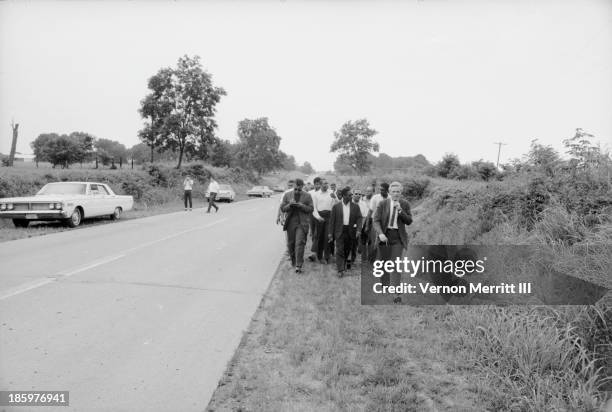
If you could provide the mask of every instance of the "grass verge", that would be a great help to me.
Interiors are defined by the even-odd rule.
[[[304,275],[294,275],[287,260],[283,259],[274,279],[236,353],[229,365],[209,405],[208,410],[261,411],[291,410],[296,411],[329,411],[344,410],[383,411],[462,411],[485,410],[485,404],[480,401],[482,389],[469,377],[476,363],[457,354],[456,347],[461,335],[448,330],[447,324],[435,320],[446,315],[446,310],[395,306],[367,307],[360,304],[360,268],[353,269],[352,275],[338,280],[332,265],[306,264]]]

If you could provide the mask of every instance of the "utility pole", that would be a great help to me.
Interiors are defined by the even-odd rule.
[[[501,146],[504,145],[506,145],[506,143],[500,142],[493,143],[498,145],[498,152],[496,168],[499,168],[499,162],[501,150]]]
[[[19,123],[15,124],[13,120],[11,121],[12,135],[12,143],[10,153],[9,155],[8,166],[13,166],[15,156],[17,139],[18,137],[18,131]]]

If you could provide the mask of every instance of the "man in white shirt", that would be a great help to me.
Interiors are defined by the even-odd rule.
[[[367,214],[366,230],[368,233],[368,241],[369,245],[368,250],[368,258],[371,263],[376,259],[378,240],[377,242],[375,231],[372,230],[373,216],[377,208],[378,204],[388,198],[389,184],[385,182],[381,182],[379,186],[379,193],[372,196],[370,202],[368,216]]]
[[[194,182],[192,178],[188,173],[185,178],[183,183],[184,189],[184,203],[185,211],[190,210],[188,211],[192,211],[192,190]]]
[[[360,235],[359,242],[353,242],[351,253],[350,261],[353,262],[357,259],[357,253],[363,253],[363,228],[365,224],[366,219],[362,218],[361,226],[356,229]],[[355,188],[352,201],[359,206],[362,217],[368,216],[369,208],[369,202],[363,200],[361,190]]]
[[[316,237],[316,219],[311,215],[310,229],[309,231],[312,243],[311,248],[312,253],[316,253],[315,241]],[[314,203],[314,197],[315,193],[319,191],[321,187],[321,178],[316,176],[313,180],[313,188],[307,192],[311,195]],[[312,261],[311,256],[308,259]]]
[[[320,190],[315,192],[311,192],[313,200],[313,211],[312,216],[315,223],[315,233],[311,250],[312,254],[308,257],[310,261],[315,261],[317,258],[321,264],[325,258],[325,263],[329,263],[331,250],[331,246],[327,239],[328,227],[331,211],[334,201],[330,194],[328,184],[326,180],[323,178],[319,180]]]
[[[217,182],[216,182],[212,177],[208,187],[209,197],[209,203],[207,213],[210,213],[211,207],[215,207],[215,213],[218,212],[218,207],[215,203],[215,199],[217,194],[219,190],[219,186]]]

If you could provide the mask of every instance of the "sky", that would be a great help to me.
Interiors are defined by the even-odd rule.
[[[562,139],[572,136],[578,126],[593,134],[604,147],[612,147],[612,2],[605,0],[518,0],[306,1],[281,0],[208,2],[184,1],[0,1],[0,153],[10,151],[11,119],[20,124],[17,151],[31,153],[29,143],[42,133],[82,131],[121,142],[130,147],[138,142],[137,133],[144,123],[137,112],[140,101],[147,93],[147,79],[163,67],[175,66],[180,55],[200,55],[203,66],[228,93],[217,106],[218,136],[235,142],[238,122],[245,118],[267,117],[282,139],[280,148],[295,157],[299,164],[307,160],[319,171],[331,169],[336,155],[328,152],[335,133],[347,120],[368,119],[382,151],[394,157],[422,154],[435,163],[446,153],[456,153],[462,161],[484,160],[497,161],[497,142],[502,142],[501,163],[526,154],[532,138],[563,151]]]

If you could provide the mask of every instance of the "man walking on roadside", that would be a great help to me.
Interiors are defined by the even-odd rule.
[[[288,189],[284,191],[282,195],[280,196],[278,212],[277,213],[276,224],[281,224],[279,225],[284,226],[285,221],[286,217],[286,213],[282,212],[281,208],[283,199],[284,199],[284,195],[290,192],[293,192],[294,188],[295,180],[291,179],[292,180],[289,180],[287,185]]]
[[[378,242],[376,233],[373,229],[373,216],[376,210],[379,203],[388,198],[389,184],[385,182],[381,182],[379,186],[380,193],[374,194],[370,200],[368,216],[367,217],[368,221],[368,225],[369,236],[368,240],[369,244],[368,251],[368,258],[371,263],[376,259]]]
[[[401,258],[408,245],[406,226],[412,224],[412,218],[409,203],[401,198],[402,185],[398,182],[393,182],[389,187],[389,198],[383,200],[379,202],[373,217],[373,227],[377,237],[378,251],[376,258],[377,260],[394,261],[398,258]],[[401,274],[394,271],[385,273],[388,278],[388,282],[394,286],[400,285],[401,279]],[[401,294],[396,294],[393,303],[401,303]],[[386,283],[383,279],[383,284]]]
[[[190,210],[188,211],[192,211],[192,190],[194,182],[192,178],[189,174],[187,174],[183,182],[184,190],[184,203],[185,211]]]
[[[313,208],[315,201],[315,194],[320,190],[321,186],[321,178],[316,176],[313,180],[313,185],[314,185],[313,189],[308,191],[313,201]],[[311,251],[315,251],[316,225],[316,220],[314,216],[311,216],[310,229],[310,234],[312,242]]]
[[[215,203],[215,199],[217,194],[219,190],[219,186],[217,182],[212,177],[208,187],[209,197],[209,203],[207,211],[207,213],[210,213],[211,207],[215,207],[215,212],[218,212],[218,207]]]
[[[292,264],[295,268],[295,273],[302,273],[305,245],[310,223],[310,216],[313,210],[312,199],[308,193],[303,191],[304,183],[302,179],[296,179],[293,192],[289,192],[284,194],[281,206],[281,211],[287,213],[287,216],[284,227],[287,232],[287,244]]]
[[[328,226],[332,207],[334,203],[334,199],[330,195],[327,181],[324,178],[320,180],[321,187],[319,191],[313,194],[313,210],[312,217],[316,225],[315,232],[315,236],[313,236],[312,253],[309,257],[309,260],[314,261],[318,259],[320,263],[329,263],[331,249],[331,245],[328,241]]]
[[[363,217],[368,215],[367,214],[369,210],[369,205],[362,201],[362,191],[356,188],[353,194],[352,202],[359,206],[362,219],[360,224],[357,228],[357,232],[359,241],[353,242],[351,250],[350,261],[352,265],[355,261],[358,253],[363,253],[363,228],[366,219]]]
[[[356,240],[359,233],[357,229],[361,224],[362,216],[358,205],[352,202],[352,195],[351,188],[347,186],[340,191],[342,197],[342,201],[335,204],[332,208],[328,233],[328,241],[331,242],[335,240],[336,248],[336,264],[338,277],[343,277],[346,270],[351,268],[351,262],[348,258],[353,244]]]

